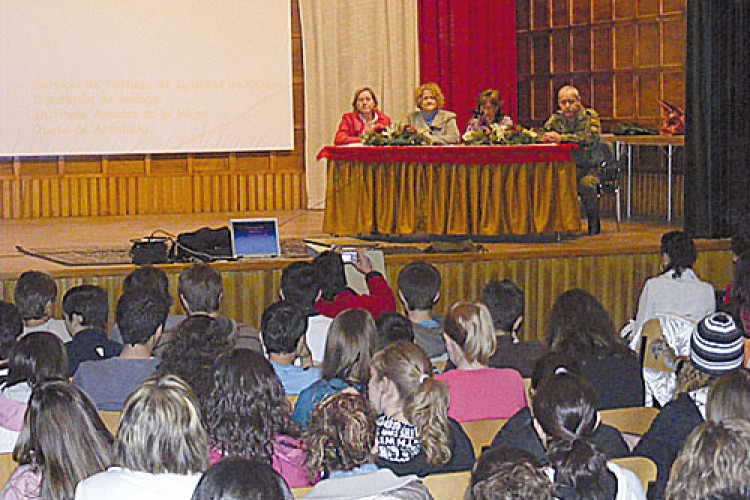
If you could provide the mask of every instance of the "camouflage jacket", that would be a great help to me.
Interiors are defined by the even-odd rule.
[[[568,121],[559,111],[555,112],[547,121],[544,126],[544,130],[550,132],[555,132],[561,135],[561,143],[575,143],[584,148],[589,148],[598,142],[601,130],[601,124],[598,114],[592,109],[583,108],[578,114],[578,118],[572,121]]]

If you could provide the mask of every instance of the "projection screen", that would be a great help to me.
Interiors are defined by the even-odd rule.
[[[290,0],[0,0],[0,156],[283,150],[294,149],[293,125]]]

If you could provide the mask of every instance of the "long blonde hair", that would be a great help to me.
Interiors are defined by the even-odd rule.
[[[463,351],[468,362],[475,361],[485,366],[489,364],[489,360],[496,350],[497,342],[491,315],[488,309],[484,304],[477,302],[458,302],[451,307],[444,323],[444,331]]]
[[[446,385],[432,377],[431,364],[425,352],[415,344],[401,341],[387,345],[373,356],[372,366],[376,380],[381,380],[386,377],[393,382],[399,394],[405,418],[417,428],[421,445],[425,452],[427,462],[433,465],[441,465],[450,461],[451,455],[449,444],[450,434],[448,419],[449,393]]]

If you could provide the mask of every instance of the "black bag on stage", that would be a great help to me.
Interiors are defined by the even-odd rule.
[[[229,228],[225,226],[217,229],[213,229],[206,227],[193,232],[181,233],[172,248],[172,262],[194,262],[198,261],[207,262],[211,261],[232,259],[231,240]]]
[[[150,237],[134,241],[129,252],[134,264],[138,265],[153,264],[161,264],[169,262],[169,250],[167,238],[156,238]]]

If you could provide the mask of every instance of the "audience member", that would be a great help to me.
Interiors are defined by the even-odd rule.
[[[588,233],[591,235],[600,234],[600,229],[598,190],[599,183],[598,170],[603,163],[615,159],[610,144],[600,141],[601,124],[598,114],[592,109],[583,106],[578,89],[570,85],[564,85],[558,90],[557,99],[559,109],[547,121],[544,126],[545,133],[542,138],[545,143],[572,143],[579,146],[573,152],[577,168],[578,192],[588,219]]]
[[[13,452],[13,458],[19,465],[0,495],[5,500],[53,499],[72,500],[77,483],[107,468],[111,463],[113,437],[104,425],[95,407],[83,391],[64,380],[42,381],[34,387],[23,429]]]
[[[353,264],[358,271],[364,274],[369,294],[361,296],[347,286],[343,260],[339,253],[327,250],[314,258],[313,263],[318,269],[322,280],[322,297],[315,303],[315,308],[319,313],[334,319],[340,312],[350,309],[366,309],[376,320],[383,312],[396,311],[396,303],[391,289],[383,274],[373,269],[370,258],[363,252],[357,251],[357,262]]]
[[[554,305],[550,315],[546,337],[547,346],[551,350],[563,353],[566,357],[577,361],[582,375],[595,387],[599,409],[604,409],[643,406],[645,398],[643,376],[639,360],[634,353],[627,348],[618,336],[610,315],[597,299],[583,290],[575,289],[566,292],[559,296]]]
[[[14,302],[21,314],[24,322],[23,333],[26,334],[38,331],[48,331],[59,337],[63,343],[71,341],[71,336],[63,320],[53,318],[53,312],[58,296],[58,289],[54,280],[46,273],[39,271],[26,271],[19,276],[14,292]]]
[[[8,371],[8,364],[10,353],[17,340],[23,332],[23,320],[17,307],[13,304],[4,301],[0,301],[0,384],[4,383],[7,379]]]
[[[416,261],[409,264],[401,270],[398,276],[398,292],[407,316],[413,325],[414,333],[414,340],[428,355],[433,362],[447,361],[447,352],[443,332],[442,317],[433,315],[433,308],[440,296],[441,276],[436,267],[424,262]]]
[[[456,368],[437,375],[436,379],[447,384],[449,388],[450,400],[448,415],[459,422],[480,420],[509,418],[527,405],[525,390],[521,376],[516,370],[508,369],[489,368],[487,364],[496,347],[496,340],[490,314],[485,305],[477,302],[458,302],[451,307],[444,324],[446,342],[449,358]]]
[[[378,456],[375,463],[379,466],[389,468],[398,475],[414,474],[421,476],[436,473],[468,470],[474,465],[474,452],[470,441],[458,422],[448,417],[449,392],[446,385],[431,376],[432,366],[425,352],[416,344],[399,342],[388,345],[373,355],[368,393],[370,402],[381,416],[377,419],[377,434]]]
[[[457,144],[461,141],[456,121],[456,113],[442,109],[445,99],[440,87],[435,83],[428,83],[420,86],[415,90],[415,103],[418,109],[406,116],[406,123],[425,135],[432,145]]]
[[[230,353],[220,356],[215,363],[214,385],[206,406],[206,418],[211,450],[211,464],[216,463],[224,457],[240,457],[271,464],[292,488],[308,486],[304,444],[300,441],[297,426],[291,422],[290,406],[280,383],[268,361],[259,353],[246,349],[235,349]]]
[[[380,128],[384,129],[391,125],[391,119],[386,115],[377,109],[378,101],[373,89],[369,87],[363,87],[356,90],[352,102],[353,111],[343,115],[334,139],[334,145],[356,144],[362,142],[361,136],[366,132]]]
[[[220,307],[223,296],[223,282],[221,273],[209,265],[202,263],[197,263],[185,268],[180,274],[178,282],[178,290],[181,304],[188,317],[199,316],[206,316],[215,320],[218,328],[230,339],[234,347],[241,348],[248,348],[262,352],[262,347],[258,333],[254,328],[249,325],[236,323],[233,319],[223,316],[220,312]],[[154,351],[155,356],[162,357],[175,337],[177,328],[173,330],[166,330]]]
[[[411,321],[403,315],[397,312],[388,312],[382,314],[376,322],[378,333],[378,346],[381,347],[389,343],[400,341],[411,342],[415,341],[414,329]]]
[[[303,429],[307,428],[312,411],[317,403],[329,397],[348,389],[361,393],[367,385],[370,375],[370,363],[372,354],[377,345],[377,330],[371,315],[366,310],[349,310],[341,313],[333,321],[330,327],[322,369],[321,379],[300,393],[292,417]]]
[[[693,333],[691,344],[690,362],[684,363],[678,375],[678,394],[675,400],[665,405],[654,420],[650,428],[633,450],[633,454],[649,458],[655,462],[658,472],[657,481],[649,491],[650,496],[657,498],[663,497],[671,466],[682,448],[687,437],[693,429],[705,421],[709,388],[715,378],[738,369],[743,357],[743,345],[741,333],[734,325],[730,317],[723,313],[714,313],[701,320]]]
[[[74,383],[86,391],[100,410],[121,411],[128,396],[149,376],[156,370],[160,362],[158,358],[152,357],[153,348],[157,344],[168,314],[168,306],[162,295],[150,289],[125,292],[119,299],[116,310],[116,320],[122,334],[123,348],[120,355],[102,360],[82,362],[74,376]]]
[[[232,348],[231,333],[225,328],[223,323],[207,315],[190,316],[179,325],[174,335],[174,339],[170,342],[162,356],[162,360],[158,372],[164,374],[172,374],[187,382],[197,396],[199,401],[204,404],[212,389],[214,377],[214,362],[222,354],[229,352]]]
[[[9,371],[7,381],[0,386],[0,453],[6,453],[12,451],[23,425],[28,403],[34,386],[42,381],[67,378],[67,362],[63,345],[59,338],[48,332],[38,332],[33,335],[28,335],[20,339],[12,349],[9,360]]]
[[[62,304],[64,320],[67,328],[73,339],[65,344],[68,361],[68,376],[72,377],[81,362],[106,359],[120,354],[123,346],[107,338],[106,328],[108,320],[109,308],[107,293],[104,289],[93,285],[81,285],[70,289],[65,293]]]
[[[309,262],[295,262],[286,267],[282,272],[280,294],[283,301],[295,304],[302,308],[307,316],[307,327],[305,335],[306,342],[312,355],[312,360],[315,365],[322,365],[328,331],[332,318],[319,314],[315,307],[316,302],[321,298],[322,292],[321,280],[319,269]]]
[[[282,301],[271,305],[263,312],[261,320],[261,338],[268,354],[268,358],[286,393],[295,396],[321,378],[321,370],[313,365],[313,357],[306,341],[306,332],[308,328],[308,317],[298,305],[286,301]]]
[[[209,449],[207,435],[202,423],[200,407],[196,398],[188,385],[179,378],[172,375],[154,375],[145,381],[126,401],[115,442],[113,466],[79,483],[76,489],[75,499],[80,500],[105,498],[111,500],[189,500],[203,472],[209,465]]]
[[[126,276],[123,282],[123,294],[134,291],[149,290],[157,293],[162,296],[167,306],[168,312],[173,303],[173,298],[169,290],[169,281],[167,275],[163,270],[150,265],[139,266]],[[171,331],[175,329],[180,322],[187,317],[183,315],[174,315],[168,314],[163,331]],[[110,338],[119,343],[123,343],[119,325],[115,324],[110,332]]]
[[[513,124],[511,118],[503,113],[503,103],[499,91],[494,89],[488,89],[477,95],[477,108],[473,112],[473,118],[468,122],[466,132],[467,133],[478,131],[489,131],[493,124],[509,126]]]
[[[191,500],[293,500],[294,498],[288,486],[280,475],[268,464],[256,463],[246,459],[236,458],[227,458],[209,468],[203,475],[194,492]]]
[[[539,423],[534,417],[536,405],[536,395],[541,382],[547,378],[560,373],[567,373],[576,378],[581,385],[580,390],[588,400],[597,401],[593,386],[586,380],[579,376],[574,363],[558,353],[548,353],[540,358],[535,367],[531,381],[531,408],[523,408],[507,421],[495,437],[491,445],[492,448],[503,447],[524,450],[542,463],[546,463],[546,445],[547,437]],[[591,443],[609,459],[630,456],[630,450],[619,431],[609,425],[600,423],[598,419],[591,435]]]
[[[389,469],[379,469],[373,462],[373,453],[376,437],[376,414],[361,395],[339,394],[319,403],[313,413],[306,436],[308,445],[307,464],[312,474],[318,473],[325,479],[317,484],[305,498],[370,498],[374,499],[401,498],[432,500],[431,496],[424,485],[413,475],[398,477]]]
[[[706,418],[715,422],[720,422],[727,419],[741,419],[750,420],[750,371],[740,369],[732,371],[718,378],[711,386],[708,392],[706,410]]]
[[[750,421],[743,419],[728,419],[723,421],[709,421],[698,426],[689,436],[684,447],[675,461],[671,471],[669,483],[666,490],[666,499],[671,500],[703,500],[714,494],[722,494],[724,498],[746,499],[750,490]]]
[[[750,257],[750,249],[739,255],[735,262],[733,283],[729,294],[728,303],[723,307],[731,313],[738,327],[742,328],[745,338],[745,357],[742,365],[750,369]]]
[[[692,238],[680,231],[672,231],[663,234],[661,240],[662,274],[647,280],[640,296],[634,326],[635,338],[639,339],[641,330],[646,322],[659,314],[679,315],[696,322],[716,310],[716,299],[712,284],[699,280],[692,268],[697,258],[697,251]],[[637,348],[636,342],[631,345]]]
[[[511,448],[492,448],[483,452],[473,468],[471,482],[464,500],[515,500],[522,499],[551,500],[555,499],[553,484],[541,464],[536,458],[524,451]]]
[[[524,319],[524,293],[517,285],[508,279],[500,281],[496,280],[490,282],[483,288],[481,302],[486,305],[491,315],[497,342],[496,350],[489,360],[489,366],[497,368],[514,368],[525,378],[531,377],[535,362],[543,354],[544,350],[541,343],[535,340],[521,342],[517,336]]]
[[[601,499],[646,499],[645,492],[641,483],[634,473],[608,461],[606,456],[594,446],[593,435],[598,421],[594,391],[582,383],[583,379],[567,373],[558,373],[541,381],[534,399],[534,414],[546,438],[548,463],[552,467],[557,497],[564,499],[584,498]]]

